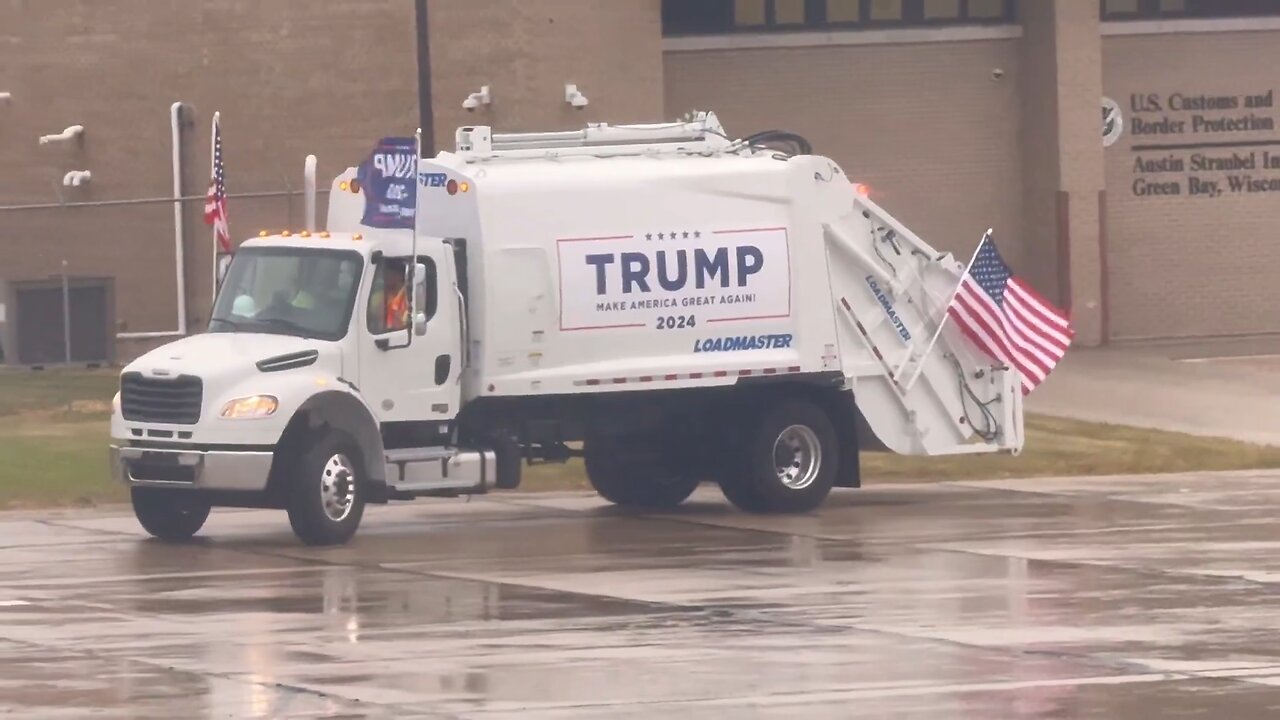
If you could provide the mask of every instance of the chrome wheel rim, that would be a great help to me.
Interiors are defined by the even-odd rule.
[[[321,479],[321,498],[326,517],[335,522],[341,522],[350,515],[356,495],[356,477],[352,462],[344,455],[338,454],[331,457],[324,466]]]
[[[774,461],[778,479],[786,487],[793,490],[803,490],[814,483],[820,471],[822,458],[822,449],[816,433],[811,429],[802,425],[792,425],[783,430],[774,443]]]

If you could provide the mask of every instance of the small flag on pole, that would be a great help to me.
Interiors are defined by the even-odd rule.
[[[204,210],[204,222],[213,228],[215,244],[214,253],[214,284],[215,292],[225,272],[226,262],[233,250],[229,233],[225,176],[220,128],[220,113],[215,113],[212,128],[212,163],[211,177]]]
[[[948,313],[971,341],[987,355],[1018,370],[1021,375],[1024,395],[1028,394],[1046,378],[1066,352],[1075,335],[1065,314],[1038,294],[1024,281],[1014,275],[989,237],[984,238],[948,309]]]
[[[228,253],[232,251],[227,216],[225,179],[219,118],[215,116],[213,123],[213,137],[212,174],[207,196],[204,214],[205,223],[213,227],[219,250]]]

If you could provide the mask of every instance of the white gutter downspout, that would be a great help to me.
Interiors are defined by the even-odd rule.
[[[316,179],[317,157],[313,155],[308,155],[305,160],[304,171],[305,222],[306,229],[313,234],[316,230]]]
[[[184,250],[185,238],[182,201],[181,128],[180,130],[182,102],[174,102],[171,106],[171,125],[172,147],[175,273],[177,293],[177,331],[122,333],[117,334],[117,339],[134,339],[180,337],[187,336],[187,313]]]

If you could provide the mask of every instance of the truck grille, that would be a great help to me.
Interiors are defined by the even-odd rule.
[[[202,407],[203,384],[201,378],[185,375],[171,378],[148,378],[139,373],[125,373],[121,379],[121,411],[125,420],[141,422],[188,425],[196,424],[199,420]]]

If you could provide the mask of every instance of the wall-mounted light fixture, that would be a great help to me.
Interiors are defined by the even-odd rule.
[[[581,109],[589,104],[589,100],[578,88],[576,84],[565,84],[565,102],[577,109]]]
[[[67,187],[79,187],[90,182],[92,176],[90,171],[86,170],[74,170],[69,172],[64,176],[62,184]]]
[[[492,103],[492,98],[489,85],[485,85],[477,92],[471,93],[462,104],[463,108],[469,111],[473,111],[482,105],[488,105]]]
[[[39,140],[39,145],[44,145],[55,142],[69,141],[81,137],[85,131],[83,125],[74,125],[66,128],[60,133],[41,136]]]

